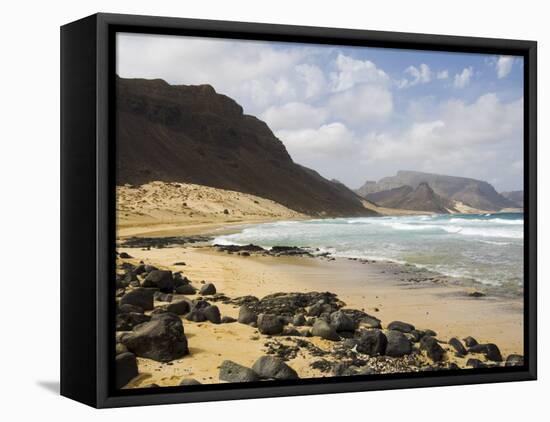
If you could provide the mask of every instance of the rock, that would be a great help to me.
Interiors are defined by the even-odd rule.
[[[246,251],[244,251],[240,253],[241,256],[246,257],[250,256],[250,253]]]
[[[271,335],[276,335],[282,333],[284,326],[279,317],[275,315],[271,314],[260,314],[257,319],[257,323],[258,329],[262,334]]]
[[[116,343],[116,355],[122,354],[123,353],[127,353],[128,351],[127,347],[124,344],[120,343]]]
[[[164,313],[152,316],[151,321],[139,325],[130,333],[122,338],[121,341],[129,350],[138,356],[147,358],[162,362],[167,362],[184,356],[189,353],[186,337],[184,333],[183,325],[180,319],[177,315],[170,313]]]
[[[223,316],[221,319],[220,323],[225,324],[229,323],[233,323],[237,321],[235,318],[228,316]]]
[[[381,321],[373,316],[368,315],[363,317],[359,320],[359,325],[366,328],[379,329],[381,328]]]
[[[188,301],[184,300],[179,300],[181,301],[171,302],[166,308],[167,312],[169,312],[173,313],[177,315],[183,315],[187,314],[190,310],[190,305]]]
[[[294,380],[299,378],[297,373],[280,358],[272,356],[262,356],[253,364],[252,370],[258,374],[260,378],[266,379],[287,380]]]
[[[486,344],[478,344],[473,346],[469,348],[469,352],[474,353],[479,353],[483,354],[490,360],[496,362],[502,362],[502,356],[498,347],[495,344],[490,343]]]
[[[459,356],[465,356],[468,352],[460,340],[455,337],[454,337],[449,340],[449,345],[453,347],[456,352]]]
[[[136,357],[133,353],[125,352],[117,355],[115,359],[115,383],[117,390],[123,387],[129,382],[138,375],[138,369]]]
[[[418,342],[426,335],[425,331],[415,329],[408,333],[410,335],[414,342]]]
[[[213,283],[206,283],[201,287],[200,292],[201,295],[212,295],[216,294],[216,289]]]
[[[177,266],[184,266],[187,264],[184,262],[176,262],[172,265]]]
[[[320,337],[327,340],[334,341],[339,341],[340,338],[335,329],[331,326],[325,321],[321,319],[317,319],[313,325],[310,333],[314,336]]]
[[[121,252],[119,255],[120,258],[125,259],[132,259],[133,257],[129,255],[129,254],[125,252]]]
[[[151,317],[148,316],[141,313],[128,312],[130,313],[121,313],[117,314],[116,319],[116,331],[130,331],[136,326],[145,322],[150,321]]]
[[[221,322],[221,317],[220,312],[218,307],[214,305],[210,305],[202,310],[202,312],[206,319],[211,322],[215,324],[220,324]]]
[[[469,293],[468,292],[468,296],[477,298],[486,296],[485,294],[479,291],[474,291]]]
[[[192,308],[190,312],[185,315],[185,319],[189,321],[198,322],[203,322],[207,320],[206,317],[200,308]]]
[[[301,333],[294,327],[286,326],[283,328],[282,335],[285,336],[301,336]]]
[[[201,385],[201,384],[198,380],[191,378],[185,378],[181,380],[179,385],[182,386],[188,386],[197,385]]]
[[[320,303],[316,303],[308,308],[307,311],[307,316],[314,317],[318,317],[322,312],[322,306]]]
[[[238,321],[240,323],[245,324],[256,323],[257,321],[257,317],[256,313],[251,310],[247,305],[242,305],[239,310]]]
[[[394,321],[389,324],[388,323],[387,329],[390,330],[398,331],[404,333],[411,333],[416,328],[411,324],[400,321]]]
[[[152,290],[143,288],[137,288],[123,295],[120,301],[120,306],[127,304],[138,306],[144,310],[152,310],[154,306],[153,296],[154,292]]]
[[[306,325],[306,319],[304,315],[305,314],[295,314],[292,320],[292,324],[295,326],[302,326]]]
[[[258,381],[259,379],[258,375],[251,369],[238,364],[234,362],[229,360],[224,360],[220,366],[219,379],[225,381],[232,383],[245,382],[251,382]]]
[[[160,302],[170,302],[174,299],[173,298],[172,294],[170,294],[159,292],[155,292],[154,296],[154,300],[156,300]]]
[[[342,311],[340,310],[335,312],[330,315],[330,324],[334,329],[335,331],[339,332],[348,331],[352,332],[356,329],[356,325],[354,321]]]
[[[466,346],[467,347],[469,348],[474,346],[477,345],[478,345],[478,343],[476,339],[470,336],[467,337],[463,339]]]
[[[174,287],[174,281],[173,276],[171,271],[167,270],[153,270],[147,275],[142,284],[145,287],[154,287],[158,288],[163,292],[169,293],[173,291]]]
[[[143,308],[139,307],[141,306],[132,305],[128,303],[121,305],[117,308],[118,313],[131,313],[129,312],[135,313],[139,313],[143,314],[144,312]]]
[[[182,285],[178,285],[175,289],[175,292],[178,294],[188,295],[192,295],[196,294],[196,289],[190,284],[180,284]]]
[[[423,330],[426,336],[427,335],[433,337],[437,337],[437,333],[434,331],[430,329],[426,329],[424,330]]]
[[[420,340],[420,345],[421,349],[425,351],[427,355],[431,360],[435,362],[439,362],[443,359],[445,355],[445,351],[434,337],[429,336],[425,336]]]
[[[467,360],[466,365],[475,368],[486,368],[487,366],[486,364],[481,361],[477,359],[476,359],[471,358]]]
[[[509,367],[512,366],[524,366],[524,357],[521,355],[516,354],[512,354],[507,357],[505,362],[505,366]]]
[[[358,352],[366,354],[371,356],[384,355],[386,352],[387,343],[387,339],[383,332],[377,329],[362,332],[360,336],[355,340],[356,344],[356,349]]]
[[[385,355],[392,357],[400,357],[411,353],[412,349],[412,344],[410,340],[400,331],[391,330],[386,333],[387,343],[386,348]]]

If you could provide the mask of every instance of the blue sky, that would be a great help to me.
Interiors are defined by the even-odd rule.
[[[161,78],[172,84],[210,84],[220,93],[230,96],[243,106],[245,113],[254,115],[265,121],[284,144],[295,161],[319,171],[324,177],[337,179],[354,189],[367,180],[377,180],[401,170],[416,170],[476,178],[490,181],[499,191],[523,189],[523,61],[518,57],[390,49],[211,39],[188,37],[132,34],[119,34],[117,41],[117,73],[122,77]]]

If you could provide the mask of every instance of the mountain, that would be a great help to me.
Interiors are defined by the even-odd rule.
[[[455,210],[453,201],[444,198],[435,193],[428,183],[422,182],[414,189],[407,185],[366,195],[366,199],[373,202],[378,205],[384,207],[438,213],[448,213]]]
[[[422,183],[427,183],[432,190],[439,196],[448,200],[458,201],[469,207],[480,210],[495,211],[511,207],[517,207],[516,204],[498,193],[493,186],[486,182],[469,178],[442,175],[412,171],[398,171],[397,175],[383,178],[376,183],[368,182],[356,191],[365,197],[372,193],[389,190],[404,186],[409,186],[415,189]]]
[[[500,194],[509,200],[513,202],[519,207],[523,208],[524,206],[524,193],[523,189],[518,191],[514,191],[502,192]]]
[[[375,215],[363,206],[360,199],[355,193],[340,183],[331,182],[312,170],[293,162],[282,142],[276,137],[265,123],[253,116],[243,114],[243,108],[229,97],[219,94],[209,85],[190,86],[169,84],[162,80],[128,79],[117,78],[117,162],[116,175],[117,185],[129,184],[140,185],[154,181],[191,183],[242,192],[273,200],[293,210],[310,215],[341,216]]]

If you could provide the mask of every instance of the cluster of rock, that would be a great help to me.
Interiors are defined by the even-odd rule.
[[[131,248],[143,248],[148,250],[152,248],[161,248],[179,246],[184,246],[189,244],[204,243],[208,242],[211,238],[206,236],[198,235],[193,236],[178,236],[156,237],[131,237],[121,241],[120,246]]]
[[[244,256],[250,256],[250,254],[258,254],[266,256],[310,256],[308,257],[318,256],[317,251],[313,249],[294,246],[274,246],[270,249],[266,249],[254,244],[244,245],[223,245],[215,244],[214,247],[220,252],[225,252],[231,254],[235,253]]]
[[[268,355],[259,357],[251,368],[244,366],[232,361],[228,360],[223,361],[219,369],[219,379],[223,381],[234,383],[243,382],[251,382],[263,380],[294,380],[299,378],[297,372],[293,369],[280,358]]]

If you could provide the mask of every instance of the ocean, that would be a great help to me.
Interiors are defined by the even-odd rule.
[[[320,252],[329,252],[335,257],[362,258],[412,264],[449,276],[485,284],[518,293],[523,289],[523,265],[524,226],[523,213],[499,213],[495,214],[466,214],[353,218],[318,219],[303,221],[283,221],[243,227],[240,232],[217,237],[212,242],[216,244],[232,244],[243,245],[251,243],[267,248],[279,245],[318,248]]]

